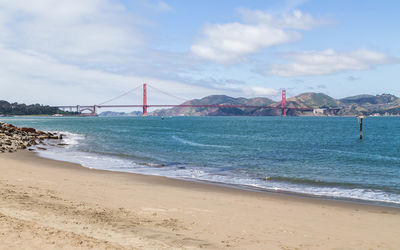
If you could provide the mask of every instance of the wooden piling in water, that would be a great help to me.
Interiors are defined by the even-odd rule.
[[[363,138],[363,118],[364,120],[365,116],[358,116],[360,127],[360,140],[364,139]]]

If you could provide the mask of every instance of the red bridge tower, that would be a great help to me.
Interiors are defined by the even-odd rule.
[[[282,110],[282,115],[285,116],[286,116],[286,110],[287,112],[286,103],[286,90],[283,89],[282,92],[282,102],[281,106]]]
[[[143,116],[147,116],[147,85],[145,82],[143,85]]]

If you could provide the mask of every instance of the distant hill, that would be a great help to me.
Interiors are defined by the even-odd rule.
[[[373,114],[386,114],[384,113],[393,114],[398,114],[400,110],[400,99],[394,95],[388,94],[382,94],[380,95],[361,95],[353,96],[341,99],[339,100],[343,103],[341,113],[344,114],[352,114],[356,113]]]
[[[157,110],[151,113],[151,115],[158,116],[177,116],[181,115],[192,116],[233,116],[252,115],[256,115],[257,109],[251,109],[229,108],[215,108],[193,107],[176,107],[174,108]],[[198,99],[194,99],[181,104],[190,105],[215,104],[224,105],[234,104],[235,105],[260,105],[260,106],[272,104],[274,101],[268,98],[263,98],[261,97],[248,99],[244,98],[235,98],[224,95],[213,95]]]
[[[307,93],[304,93],[297,96],[293,97],[287,99],[287,106],[290,107],[314,108],[336,108],[340,106],[341,102],[325,94],[321,93],[316,93],[311,92]]]
[[[327,108],[340,108],[341,104],[341,102],[325,94],[321,93],[307,92],[309,93],[304,93],[287,99],[287,107],[304,108],[320,109]],[[309,115],[311,112],[300,111],[292,110],[289,109],[287,114],[290,115]],[[277,105],[281,106],[281,101]]]
[[[400,115],[400,98],[390,94],[372,95],[363,94],[339,99],[333,98],[323,93],[308,92],[287,99],[288,114],[293,116],[312,115],[312,111],[304,111],[290,110],[290,108],[327,109],[340,109],[333,114],[341,115],[357,115],[361,114],[368,115]],[[281,109],[257,108],[227,108],[215,107],[211,108],[203,107],[176,107],[168,109],[161,109],[153,111],[148,115],[157,116],[259,116],[272,116],[281,115]],[[212,95],[199,99],[195,99],[187,101],[181,104],[192,105],[212,104],[223,105],[227,105],[231,104],[238,105],[281,107],[281,102],[262,97],[250,98],[246,98],[240,97],[236,98],[224,95]],[[43,115],[64,114],[71,115],[72,113],[62,111],[57,108],[38,104],[29,105],[16,103],[10,103],[6,101],[0,101],[0,115]],[[99,116],[142,116],[142,111],[134,111],[130,113],[120,112],[106,111],[99,114]]]
[[[359,95],[340,99],[341,102],[347,104],[356,104],[360,105],[371,104],[389,104],[398,101],[398,99],[396,96],[389,94],[375,95],[377,96],[371,95],[367,95],[363,94],[365,95]]]
[[[337,113],[339,115],[355,115],[362,114],[366,115],[379,114],[387,114],[396,115],[400,113],[400,98],[390,94],[374,95],[360,95],[339,99],[333,98],[323,93],[307,92],[287,99],[287,107],[319,109],[333,108],[340,109]],[[154,111],[149,115],[160,116],[178,116],[182,115],[189,116],[266,116],[281,115],[281,110],[277,109],[260,109],[226,108],[204,108],[182,107],[177,107],[169,109],[162,109]],[[264,98],[260,97],[247,99],[241,97],[235,98],[224,95],[213,95],[198,99],[194,99],[181,104],[201,105],[202,104],[230,104],[280,107],[282,102],[276,102],[268,98]],[[298,111],[289,109],[287,114],[296,116],[307,115],[311,115],[313,112]]]
[[[27,104],[10,103],[6,101],[2,100],[0,100],[0,115],[47,115],[60,114],[65,113],[57,108],[42,105],[38,104],[26,105]]]

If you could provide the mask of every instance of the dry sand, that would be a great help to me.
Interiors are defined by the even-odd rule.
[[[205,184],[188,182],[158,177],[86,169],[78,165],[39,158],[31,152],[20,152],[13,154],[1,154],[0,159],[0,249],[7,249],[165,249],[189,249],[193,248],[224,249],[400,249],[400,209],[335,201],[328,201],[284,195],[252,192]]]

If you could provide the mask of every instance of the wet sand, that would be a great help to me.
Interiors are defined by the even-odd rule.
[[[303,197],[247,191],[213,185],[175,180],[159,177],[87,169],[75,164],[39,158],[33,153],[23,151],[12,154],[0,154],[0,249],[90,249],[241,249],[397,249],[400,245],[400,209],[347,202],[323,200]]]

